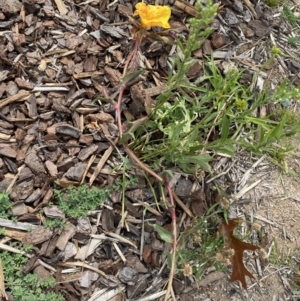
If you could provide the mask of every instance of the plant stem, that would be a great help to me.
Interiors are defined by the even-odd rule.
[[[141,168],[142,170],[151,175],[160,182],[165,184],[170,200],[171,207],[169,208],[172,220],[172,234],[173,238],[172,247],[172,262],[170,270],[168,285],[167,290],[165,297],[165,301],[167,300],[172,290],[172,283],[175,273],[176,257],[176,253],[177,237],[175,204],[172,190],[166,177],[164,179],[151,169],[144,164],[136,155],[130,148],[126,140],[123,144],[124,149],[133,162]],[[129,80],[126,80],[121,84],[116,107],[117,117],[118,121],[119,133],[121,139],[123,135],[123,127],[121,119],[121,107],[123,95],[126,88],[128,84]],[[123,76],[125,76],[127,71],[128,65],[134,70],[136,66],[135,62],[141,39],[142,38],[136,38],[135,42],[135,46],[132,53],[128,57],[125,64],[124,69]],[[124,221],[122,217],[122,224]]]
[[[175,204],[173,196],[173,192],[169,184],[167,177],[165,177],[164,182],[169,195],[170,203],[171,205],[169,209],[171,214],[172,224],[172,235],[173,239],[172,246],[172,258],[169,276],[167,291],[165,296],[164,301],[167,301],[172,289],[172,284],[175,273],[176,257],[177,236],[177,228],[176,219]]]

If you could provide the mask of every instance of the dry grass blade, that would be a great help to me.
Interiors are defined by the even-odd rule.
[[[0,260],[0,300],[6,301],[7,299],[8,301],[8,297],[5,290],[4,280],[4,276],[2,264],[1,257]]]
[[[31,256],[25,252],[24,251],[20,251],[19,249],[6,245],[2,243],[0,243],[0,249],[3,250],[14,253],[19,254],[21,254],[29,258],[31,258]]]
[[[72,267],[77,266],[85,268],[95,272],[99,274],[108,280],[116,285],[120,284],[116,281],[116,279],[111,277],[102,271],[98,269],[83,262],[77,261],[75,262],[66,262],[64,263],[62,262],[58,264],[62,266]]]
[[[98,163],[94,172],[91,177],[89,181],[89,185],[92,186],[93,183],[96,178],[101,171],[102,168],[107,160],[111,154],[114,148],[113,144],[112,146],[111,144],[110,147],[106,150],[101,159]],[[117,140],[115,140],[114,142],[115,144]]]
[[[120,294],[122,294],[125,289],[125,286],[118,286],[118,288],[110,290],[104,289],[103,289],[99,291],[94,293],[88,300],[89,301],[105,301],[110,300],[116,296]]]
[[[106,235],[111,237],[123,243],[124,243],[128,244],[132,246],[136,249],[137,249],[137,246],[132,242],[124,237],[121,236],[115,233],[109,232],[105,233]]]
[[[28,231],[34,229],[38,227],[39,226],[28,223],[16,222],[1,218],[0,219],[0,227],[16,229],[21,230]]]

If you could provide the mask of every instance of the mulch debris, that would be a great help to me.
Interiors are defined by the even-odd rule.
[[[117,168],[119,155],[114,144],[119,138],[114,105],[103,102],[103,94],[116,99],[124,65],[132,46],[132,28],[126,16],[132,16],[136,1],[91,1],[0,0],[0,191],[8,191],[13,202],[11,213],[17,222],[0,219],[0,226],[6,229],[6,243],[11,239],[34,245],[34,254],[23,271],[27,273],[32,271],[40,277],[55,276],[58,283],[56,290],[62,293],[67,300],[121,300],[125,292],[127,300],[162,300],[165,284],[168,277],[164,264],[170,248],[153,230],[150,224],[155,223],[167,228],[171,221],[169,214],[149,205],[154,202],[152,189],[147,188],[145,180],[138,170],[129,170],[128,174],[138,176],[140,182],[126,189],[125,218],[125,229],[120,229],[121,215],[121,193],[113,193],[103,208],[91,213],[88,218],[69,219],[64,230],[51,230],[42,226],[43,221],[39,212],[42,208],[46,217],[64,219],[66,215],[55,205],[47,206],[53,200],[54,184],[61,188],[84,183],[100,187],[113,183],[121,173]],[[190,69],[186,75],[194,81],[203,74],[203,55],[212,55],[216,58],[218,67],[225,72],[230,67],[248,70],[250,79],[244,79],[247,85],[252,76],[271,55],[270,48],[276,45],[289,54],[278,63],[279,76],[274,79],[269,79],[270,70],[263,70],[260,76],[272,87],[285,76],[294,82],[299,82],[300,66],[296,49],[287,46],[286,37],[292,34],[291,27],[280,16],[280,12],[261,3],[235,0],[234,2],[222,1],[222,6],[214,24],[215,32],[194,54],[197,61]],[[122,108],[124,120],[131,121],[145,116],[150,102],[164,90],[164,81],[168,74],[167,60],[172,47],[156,42],[147,42],[142,45],[143,65],[149,71],[147,76],[141,76],[126,91]],[[174,181],[175,193],[183,203],[177,209],[178,216],[194,216],[207,210],[213,191],[207,186],[194,189],[195,178],[185,176],[179,172]],[[157,4],[170,4],[173,10],[170,33],[185,34],[188,30],[185,24],[186,19],[197,14],[192,4],[183,0],[157,1]],[[183,289],[192,279],[175,279],[174,292],[183,300],[194,300],[193,296]],[[207,275],[205,279],[213,279],[199,285],[203,288],[226,274],[214,272]],[[142,214],[147,207],[147,215]]]

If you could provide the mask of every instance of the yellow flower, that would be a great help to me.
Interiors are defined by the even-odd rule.
[[[152,5],[148,5],[144,3],[137,3],[135,7],[136,9],[134,13],[134,16],[139,16],[141,20],[142,26],[142,27],[146,28],[155,26],[159,26],[165,28],[170,28],[168,21],[171,15],[171,11],[170,7],[166,6]]]

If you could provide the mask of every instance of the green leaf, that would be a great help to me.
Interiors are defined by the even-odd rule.
[[[223,143],[222,144],[220,140],[213,141],[215,142],[210,145],[208,145],[207,149],[215,151],[217,153],[221,153],[226,154],[232,157],[234,154],[235,150],[233,141],[229,139],[228,139]]]
[[[225,114],[222,119],[221,126],[221,142],[223,142],[228,138],[229,132],[230,123],[229,119]]]
[[[159,235],[162,240],[168,243],[172,243],[173,242],[172,233],[170,233],[170,232],[166,230],[162,227],[156,224],[154,224],[152,225],[154,229]]]
[[[186,155],[183,157],[179,158],[176,160],[178,164],[183,170],[185,172],[189,173],[191,172],[192,173],[201,168],[205,171],[209,172],[210,173],[211,172],[211,168],[209,164],[207,163],[212,159],[210,156],[206,155]]]
[[[123,83],[128,83],[134,80],[144,72],[144,70],[143,69],[140,69],[136,70],[132,72],[130,72],[123,77],[122,80]]]

